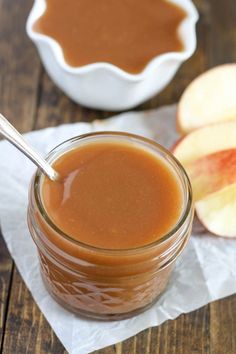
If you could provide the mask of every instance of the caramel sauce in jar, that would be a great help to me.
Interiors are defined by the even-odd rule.
[[[48,160],[62,177],[60,182],[51,182],[38,171],[32,182],[29,198],[28,219],[29,229],[38,249],[42,276],[48,290],[55,300],[71,311],[87,317],[108,320],[130,317],[149,307],[163,292],[167,284],[175,262],[187,243],[191,230],[193,214],[191,188],[187,177],[183,169],[170,153],[156,143],[144,138],[124,133],[101,132],[77,137],[65,142],[53,150],[48,156]]]

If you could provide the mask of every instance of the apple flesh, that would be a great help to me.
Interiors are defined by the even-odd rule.
[[[194,200],[196,201],[200,200],[213,193],[231,184],[236,183],[236,149],[230,149],[221,151],[202,157],[187,165],[185,167],[190,179],[192,185],[193,191]]]
[[[236,237],[236,183],[235,179],[236,173],[235,159],[236,141],[236,121],[228,121],[222,123],[212,124],[198,129],[185,136],[177,142],[173,149],[173,153],[186,169],[193,186],[195,202],[195,208],[199,219],[206,228],[208,230],[218,236],[232,237]]]
[[[211,195],[206,198],[195,203],[196,212],[199,219],[206,229],[218,236],[227,237],[236,237],[236,184],[234,183]]]
[[[177,142],[172,150],[176,158],[182,163],[184,167],[196,160],[207,155],[215,153],[222,150],[232,149],[236,148],[236,121],[229,121],[210,125],[195,130],[182,138]]]
[[[180,100],[177,111],[177,125],[178,129],[182,134],[186,134],[200,127],[213,123],[231,120],[236,120],[236,64],[225,64],[214,68],[202,74],[190,83],[190,84],[185,90]]]

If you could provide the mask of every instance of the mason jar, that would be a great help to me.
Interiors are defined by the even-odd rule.
[[[64,142],[51,151],[46,158],[50,164],[70,150],[91,142],[101,142],[114,139],[128,143],[132,142],[143,148],[148,149],[158,157],[164,159],[168,166],[174,173],[183,193],[183,203],[180,218],[171,230],[156,241],[141,247],[120,250],[98,248],[74,239],[55,225],[45,209],[42,196],[42,185],[45,178],[41,171],[37,170],[30,187],[29,193],[28,224],[31,235],[37,247],[42,278],[48,291],[57,302],[67,309],[80,315],[95,319],[109,320],[122,319],[138,314],[151,306],[161,296],[167,285],[175,263],[187,244],[191,231],[193,215],[192,194],[189,180],[183,168],[171,153],[155,142],[145,138],[126,133],[100,132],[76,137]]]

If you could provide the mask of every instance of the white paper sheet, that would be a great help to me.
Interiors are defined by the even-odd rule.
[[[127,320],[110,322],[101,322],[82,319],[68,312],[58,305],[47,293],[40,278],[38,261],[36,249],[27,228],[26,215],[28,187],[30,179],[34,171],[34,165],[6,141],[2,141],[0,145],[0,216],[2,231],[9,250],[22,276],[38,305],[67,351],[71,354],[84,354],[121,341],[149,327],[158,325],[169,319],[173,319],[180,315],[194,310],[212,301],[236,293],[236,240],[213,237],[197,225],[189,243],[178,262],[173,273],[167,290],[155,305],[143,314]],[[133,132],[156,140],[168,148],[173,145],[178,137],[175,128],[175,106],[168,106],[160,109],[146,112],[135,112],[125,113],[105,121],[96,121],[91,124],[87,123],[79,123],[50,128],[26,134],[27,140],[40,151],[45,154],[60,142],[73,136],[97,130],[115,130]]]

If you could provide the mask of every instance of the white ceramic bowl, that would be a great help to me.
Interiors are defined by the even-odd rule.
[[[192,55],[196,47],[196,37],[195,26],[198,19],[198,14],[196,9],[191,0],[172,0],[170,1],[180,6],[186,11],[187,15],[179,28],[179,33],[184,45],[184,51],[176,53],[171,52],[160,55],[151,60],[142,72],[137,74],[131,74],[111,64],[102,62],[98,62],[80,67],[72,67],[66,63],[61,47],[55,40],[48,36],[39,33],[33,30],[33,25],[46,9],[46,4],[45,0],[35,0],[27,21],[26,28],[28,35],[36,45],[45,68],[51,78],[61,90],[73,100],[82,105],[93,108],[116,111],[129,109],[145,101],[161,91],[168,84],[175,74],[181,64]]]

